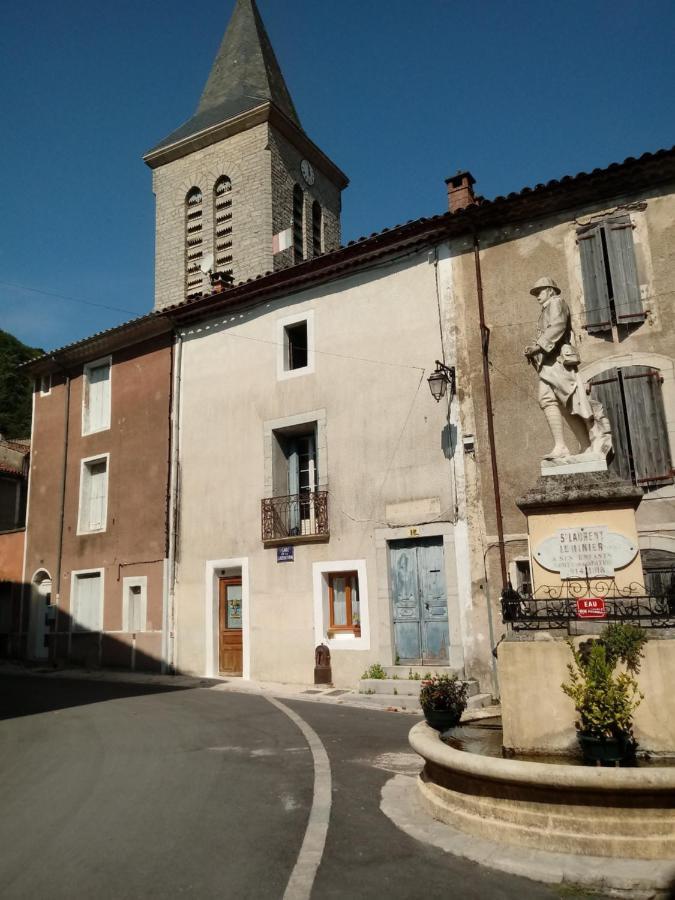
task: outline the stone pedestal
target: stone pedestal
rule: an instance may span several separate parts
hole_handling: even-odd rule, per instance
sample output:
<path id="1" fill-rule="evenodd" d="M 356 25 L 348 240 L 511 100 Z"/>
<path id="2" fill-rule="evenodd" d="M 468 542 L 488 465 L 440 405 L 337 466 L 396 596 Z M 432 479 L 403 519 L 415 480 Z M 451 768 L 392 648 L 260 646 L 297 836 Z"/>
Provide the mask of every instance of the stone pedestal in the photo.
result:
<path id="1" fill-rule="evenodd" d="M 515 502 L 527 518 L 533 595 L 537 595 L 543 588 L 563 588 L 566 581 L 612 580 L 617 591 L 642 593 L 644 580 L 640 558 L 635 512 L 642 498 L 642 490 L 606 471 L 541 476 L 534 487 Z"/>

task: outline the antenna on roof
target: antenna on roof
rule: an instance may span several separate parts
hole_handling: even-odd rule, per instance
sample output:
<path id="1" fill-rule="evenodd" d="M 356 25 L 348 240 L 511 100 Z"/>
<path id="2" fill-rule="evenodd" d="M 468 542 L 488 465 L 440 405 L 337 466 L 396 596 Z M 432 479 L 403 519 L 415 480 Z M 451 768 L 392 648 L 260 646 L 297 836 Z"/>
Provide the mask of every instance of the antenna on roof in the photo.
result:
<path id="1" fill-rule="evenodd" d="M 213 271 L 214 259 L 214 253 L 210 253 L 204 256 L 200 264 L 200 269 L 203 274 L 209 274 Z"/>

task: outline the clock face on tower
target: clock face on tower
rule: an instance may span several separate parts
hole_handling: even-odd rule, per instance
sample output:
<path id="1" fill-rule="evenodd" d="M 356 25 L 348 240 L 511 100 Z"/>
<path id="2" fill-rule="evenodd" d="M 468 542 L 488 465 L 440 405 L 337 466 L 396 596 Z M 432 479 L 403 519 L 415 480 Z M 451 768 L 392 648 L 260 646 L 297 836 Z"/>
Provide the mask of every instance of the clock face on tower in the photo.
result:
<path id="1" fill-rule="evenodd" d="M 312 185 L 315 180 L 315 175 L 314 170 L 311 164 L 307 159 L 303 159 L 301 163 L 301 172 L 304 179 L 308 185 Z"/>

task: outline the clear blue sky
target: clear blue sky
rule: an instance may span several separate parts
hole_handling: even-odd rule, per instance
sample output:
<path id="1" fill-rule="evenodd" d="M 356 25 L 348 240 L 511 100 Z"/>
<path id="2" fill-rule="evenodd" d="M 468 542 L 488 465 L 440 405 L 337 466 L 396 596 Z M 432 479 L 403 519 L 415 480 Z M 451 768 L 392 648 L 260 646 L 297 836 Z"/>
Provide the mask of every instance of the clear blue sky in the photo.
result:
<path id="1" fill-rule="evenodd" d="M 445 177 L 462 167 L 473 171 L 479 193 L 489 197 L 675 144 L 675 3 L 671 1 L 595 0 L 483 0 L 259 0 L 259 6 L 306 132 L 352 179 L 344 198 L 343 241 L 416 217 L 445 211 Z M 52 349 L 150 310 L 153 300 L 154 203 L 150 170 L 140 161 L 143 152 L 191 116 L 231 12 L 234 0 L 114 0 L 113 4 L 78 0 L 4 2 L 0 18 L 0 70 L 3 148 L 0 170 L 3 221 L 0 237 L 0 326 L 30 344 Z M 9 286 L 8 282 L 129 311 L 105 310 Z"/>

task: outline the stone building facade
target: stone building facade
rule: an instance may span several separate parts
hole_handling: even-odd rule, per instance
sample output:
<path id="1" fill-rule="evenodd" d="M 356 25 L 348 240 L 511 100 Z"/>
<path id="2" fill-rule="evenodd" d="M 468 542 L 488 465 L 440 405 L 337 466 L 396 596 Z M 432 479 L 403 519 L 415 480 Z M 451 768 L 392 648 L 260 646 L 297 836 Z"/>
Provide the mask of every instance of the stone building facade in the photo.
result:
<path id="1" fill-rule="evenodd" d="M 168 516 L 171 397 L 171 337 L 169 323 L 153 317 L 145 318 L 38 358 L 25 367 L 36 378 L 23 584 L 21 633 L 16 636 L 29 658 L 73 661 L 87 664 L 160 671 L 167 656 L 168 566 Z"/>
<path id="2" fill-rule="evenodd" d="M 490 613 L 497 639 L 504 631 L 499 604 L 503 583 L 488 422 L 484 358 L 487 353 L 494 428 L 494 449 L 501 503 L 507 576 L 515 587 L 527 587 L 528 544 L 524 517 L 514 502 L 533 486 L 552 439 L 537 400 L 537 375 L 524 358 L 524 349 L 535 337 L 539 307 L 529 290 L 542 275 L 555 279 L 569 305 L 581 364 L 579 371 L 589 395 L 603 402 L 612 428 L 615 451 L 610 470 L 643 488 L 644 496 L 636 517 L 648 588 L 660 579 L 659 572 L 675 568 L 675 331 L 673 316 L 675 261 L 675 151 L 660 152 L 488 202 L 468 194 L 454 216 L 471 224 L 467 232 L 451 241 L 459 399 L 464 430 L 475 436 L 471 452 L 465 456 L 471 539 L 474 610 Z M 586 257 L 589 237 L 596 242 L 597 266 L 593 271 Z M 482 333 L 478 313 L 478 279 L 482 290 L 486 329 Z"/>

